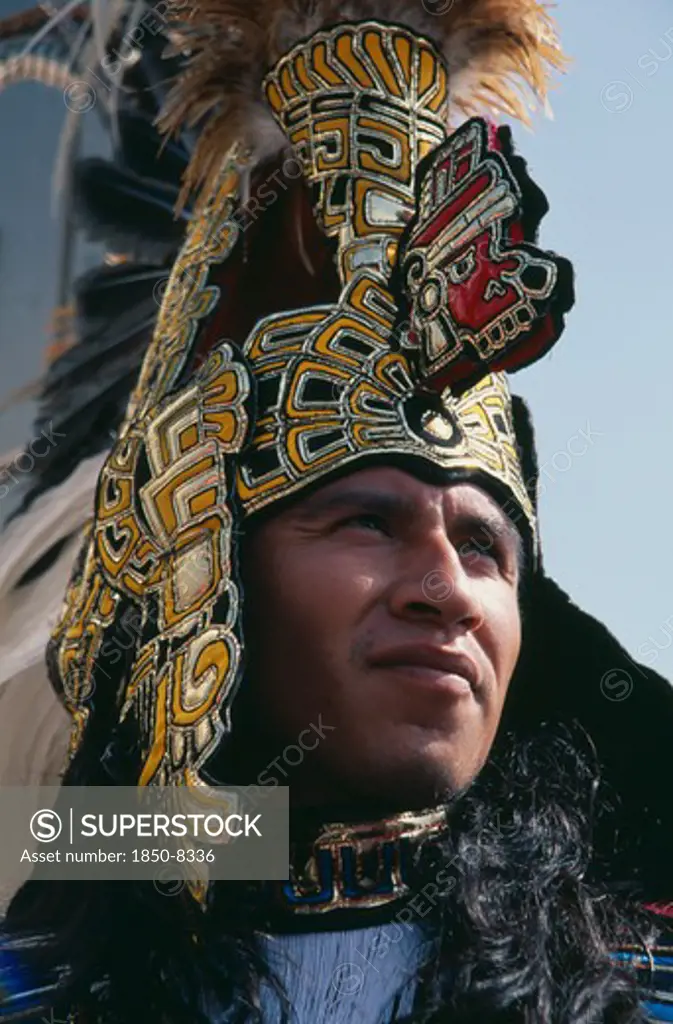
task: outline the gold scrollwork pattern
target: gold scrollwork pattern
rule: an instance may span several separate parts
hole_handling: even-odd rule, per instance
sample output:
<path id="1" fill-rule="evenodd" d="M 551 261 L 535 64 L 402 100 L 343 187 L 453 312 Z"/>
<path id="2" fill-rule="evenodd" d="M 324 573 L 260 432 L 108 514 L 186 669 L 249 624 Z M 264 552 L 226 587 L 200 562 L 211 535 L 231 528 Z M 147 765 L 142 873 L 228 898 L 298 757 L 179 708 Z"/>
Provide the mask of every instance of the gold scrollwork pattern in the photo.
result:
<path id="1" fill-rule="evenodd" d="M 315 215 L 328 237 L 337 237 L 339 271 L 343 290 L 338 304 L 317 328 L 323 337 L 314 339 L 316 352 L 328 347 L 333 336 L 349 333 L 365 348 L 375 338 L 392 336 L 398 309 L 389 288 L 389 278 L 395 264 L 400 236 L 413 210 L 416 169 L 423 157 L 445 139 L 448 110 L 448 78 L 444 62 L 431 44 L 400 28 L 369 22 L 320 33 L 288 54 L 266 78 L 266 95 L 275 116 L 290 141 L 316 196 Z"/>
<path id="2" fill-rule="evenodd" d="M 48 650 L 55 682 L 73 719 L 68 759 L 79 749 L 98 689 L 113 690 L 113 698 L 137 715 L 145 761 L 141 773 L 142 781 L 198 781 L 198 767 L 207 759 L 215 735 L 224 727 L 226 712 L 218 721 L 216 712 L 232 688 L 239 664 L 240 642 L 236 639 L 238 592 L 231 578 L 231 517 L 226 459 L 241 447 L 247 428 L 248 374 L 240 360 L 227 365 L 231 352 L 223 346 L 201 373 L 199 383 L 166 404 L 160 404 L 176 382 L 190 354 L 200 325 L 220 300 L 219 288 L 209 283 L 210 267 L 226 260 L 240 232 L 234 218 L 239 199 L 240 154 L 235 148 L 225 161 L 217 186 L 192 222 L 185 243 L 161 297 L 158 322 L 117 441 L 103 469 L 97 491 L 95 519 L 83 551 L 80 568 L 72 577 Z M 197 658 L 192 656 L 188 631 L 211 616 L 218 601 L 230 606 L 217 639 Z M 173 701 L 160 667 L 175 639 L 170 630 L 181 632 L 183 672 L 170 683 L 182 693 Z M 134 670 L 124 694 L 117 693 L 119 669 L 131 640 Z M 207 663 L 215 652 L 221 659 L 224 672 Z M 150 478 L 139 488 L 141 474 Z"/>
<path id="3" fill-rule="evenodd" d="M 243 348 L 257 382 L 258 415 L 250 447 L 242 456 L 237 491 L 247 514 L 290 494 L 355 459 L 392 453 L 423 458 L 444 468 L 481 471 L 495 477 L 516 498 L 535 533 L 533 511 L 519 465 L 505 378 L 496 374 L 485 378 L 480 386 L 458 400 L 446 389 L 441 396 L 423 388 L 413 365 L 400 350 L 405 330 L 389 283 L 403 229 L 414 204 L 417 170 L 424 156 L 446 138 L 448 80 L 445 65 L 431 44 L 398 27 L 367 23 L 322 32 L 289 53 L 266 79 L 267 99 L 303 166 L 306 179 L 317 195 L 316 214 L 327 235 L 337 237 L 342 290 L 338 304 L 273 316 L 258 324 Z"/>
<path id="4" fill-rule="evenodd" d="M 91 713 L 92 702 L 100 675 L 99 662 L 107 630 L 113 625 L 122 596 L 112 588 L 101 573 L 91 524 L 86 530 L 80 560 L 67 589 L 62 613 L 48 645 L 47 658 L 65 706 L 73 718 L 67 757 L 70 761 L 79 748 Z"/>
<path id="5" fill-rule="evenodd" d="M 244 444 L 249 428 L 247 404 L 251 391 L 247 367 L 227 343 L 213 352 L 190 386 L 155 406 L 145 417 L 142 431 L 132 426 L 118 442 L 104 468 L 99 485 L 96 518 L 81 577 L 69 590 L 67 611 L 54 639 L 65 697 L 75 721 L 70 755 L 78 749 L 97 684 L 120 686 L 118 715 L 121 723 L 132 717 L 139 744 L 139 784 L 204 785 L 200 772 L 227 727 L 229 705 L 238 682 L 241 661 L 240 600 L 233 555 L 234 517 L 231 496 L 233 477 L 228 465 Z M 121 662 L 132 664 L 127 678 L 114 679 L 108 668 Z M 120 649 L 132 649 L 132 656 L 124 662 Z M 120 640 L 120 631 L 132 640 L 130 645 Z"/>
<path id="6" fill-rule="evenodd" d="M 417 163 L 446 138 L 449 97 L 447 68 L 432 44 L 399 27 L 370 22 L 319 33 L 284 57 L 266 79 L 266 95 L 273 111 L 302 164 L 307 181 L 317 190 L 316 216 L 329 237 L 340 236 L 340 267 L 343 280 L 347 283 L 365 262 L 390 272 L 395 258 L 395 244 L 413 207 Z"/>
<path id="7" fill-rule="evenodd" d="M 139 784 L 203 784 L 200 771 L 228 726 L 228 711 L 239 677 L 241 661 L 240 601 L 232 555 L 234 522 L 227 460 L 238 454 L 248 433 L 247 401 L 251 392 L 247 370 L 226 343 L 212 353 L 193 385 L 154 409 L 147 418 L 145 448 L 149 479 L 137 491 L 137 501 L 150 536 L 160 549 L 160 574 L 150 582 L 145 593 L 143 634 L 121 712 L 122 721 L 132 714 L 141 728 L 143 766 Z M 153 622 L 147 615 L 154 609 Z"/>
<path id="8" fill-rule="evenodd" d="M 410 366 L 403 355 L 393 352 L 384 334 L 371 332 L 365 343 L 362 334 L 355 339 L 348 328 L 333 333 L 326 345 L 324 333 L 316 329 L 306 337 L 306 320 L 301 312 L 283 318 L 271 317 L 261 325 L 250 340 L 245 352 L 256 378 L 258 395 L 267 397 L 256 422 L 251 441 L 239 460 L 238 494 L 246 515 L 292 494 L 350 462 L 369 456 L 393 455 L 415 457 L 449 470 L 469 470 L 497 478 L 515 499 L 532 525 L 536 518 L 523 479 L 510 410 L 511 398 L 505 375 L 492 373 L 458 399 L 447 390 L 442 396 L 431 393 L 415 395 Z"/>
<path id="9" fill-rule="evenodd" d="M 125 423 L 137 422 L 163 397 L 176 382 L 189 355 L 201 322 L 215 308 L 220 297 L 220 289 L 209 282 L 210 267 L 224 262 L 235 246 L 240 230 L 234 218 L 240 198 L 240 166 L 244 158 L 235 146 L 223 163 L 223 170 L 215 187 L 190 225 L 185 243 L 167 281 L 165 293 L 156 295 L 160 308 L 152 343 L 145 358 L 140 375 L 129 404 Z"/>
<path id="10" fill-rule="evenodd" d="M 315 916 L 337 911 L 382 907 L 398 901 L 409 892 L 413 851 L 421 842 L 434 839 L 448 828 L 444 809 L 417 812 L 408 812 L 381 821 L 352 826 L 337 823 L 326 826 L 306 849 L 296 842 L 291 847 L 290 880 L 278 888 L 278 905 L 298 916 Z"/>

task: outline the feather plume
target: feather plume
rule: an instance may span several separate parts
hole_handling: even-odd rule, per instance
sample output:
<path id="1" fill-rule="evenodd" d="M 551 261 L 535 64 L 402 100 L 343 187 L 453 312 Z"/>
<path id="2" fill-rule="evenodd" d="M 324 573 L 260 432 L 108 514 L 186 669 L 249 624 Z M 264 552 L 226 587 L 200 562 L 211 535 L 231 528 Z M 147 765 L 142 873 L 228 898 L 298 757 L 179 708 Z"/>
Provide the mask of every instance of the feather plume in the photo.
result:
<path id="1" fill-rule="evenodd" d="M 90 241 L 104 241 L 113 253 L 132 253 L 136 259 L 160 263 L 166 260 L 178 250 L 185 230 L 186 213 L 181 221 L 174 218 L 173 212 L 178 190 L 159 181 L 139 177 L 122 167 L 95 157 L 78 162 L 75 169 L 75 207 L 79 226 L 84 228 Z"/>
<path id="2" fill-rule="evenodd" d="M 262 99 L 262 79 L 278 59 L 298 42 L 316 32 L 343 22 L 374 19 L 402 25 L 430 38 L 447 59 L 451 77 L 453 123 L 475 113 L 500 112 L 527 122 L 529 107 L 545 103 L 550 73 L 566 64 L 547 5 L 533 0 L 302 0 L 189 0 L 170 0 L 183 54 L 189 52 L 189 61 L 166 105 L 162 126 L 169 133 L 198 126 L 201 134 L 184 184 L 188 189 L 212 182 L 224 156 L 235 142 L 242 142 L 253 155 L 253 165 L 273 156 L 287 144 Z"/>

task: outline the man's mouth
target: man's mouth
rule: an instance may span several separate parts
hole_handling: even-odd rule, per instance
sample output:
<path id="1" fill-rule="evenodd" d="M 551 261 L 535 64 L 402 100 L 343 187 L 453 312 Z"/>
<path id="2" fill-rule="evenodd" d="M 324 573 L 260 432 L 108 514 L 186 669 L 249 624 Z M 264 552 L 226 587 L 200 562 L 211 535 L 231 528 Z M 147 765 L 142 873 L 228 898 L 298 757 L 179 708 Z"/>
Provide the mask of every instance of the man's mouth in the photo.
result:
<path id="1" fill-rule="evenodd" d="M 411 678 L 449 688 L 457 693 L 474 693 L 479 688 L 480 674 L 475 662 L 469 655 L 437 646 L 422 644 L 407 644 L 388 649 L 369 658 L 370 665 L 375 668 L 382 668 L 404 672 Z"/>

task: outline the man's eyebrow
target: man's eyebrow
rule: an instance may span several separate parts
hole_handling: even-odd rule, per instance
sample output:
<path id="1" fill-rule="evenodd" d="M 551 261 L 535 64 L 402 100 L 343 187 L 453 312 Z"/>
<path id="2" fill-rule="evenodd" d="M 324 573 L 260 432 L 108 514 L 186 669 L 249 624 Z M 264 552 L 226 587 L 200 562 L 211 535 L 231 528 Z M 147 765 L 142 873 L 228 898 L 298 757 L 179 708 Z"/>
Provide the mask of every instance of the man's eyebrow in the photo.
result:
<path id="1" fill-rule="evenodd" d="M 411 497 L 397 493 L 357 487 L 334 491 L 317 491 L 296 507 L 296 512 L 299 516 L 312 517 L 352 507 L 365 507 L 380 512 L 415 514 L 416 504 Z M 467 530 L 481 530 L 494 536 L 494 538 L 508 540 L 522 553 L 523 543 L 520 532 L 506 514 L 494 508 L 492 512 L 459 514 L 452 521 L 452 528 L 458 531 Z"/>
<path id="2" fill-rule="evenodd" d="M 295 513 L 299 518 L 312 518 L 354 507 L 365 507 L 369 510 L 388 515 L 413 514 L 416 506 L 412 499 L 404 495 L 371 489 L 355 487 L 337 491 L 318 491 L 296 508 Z"/>

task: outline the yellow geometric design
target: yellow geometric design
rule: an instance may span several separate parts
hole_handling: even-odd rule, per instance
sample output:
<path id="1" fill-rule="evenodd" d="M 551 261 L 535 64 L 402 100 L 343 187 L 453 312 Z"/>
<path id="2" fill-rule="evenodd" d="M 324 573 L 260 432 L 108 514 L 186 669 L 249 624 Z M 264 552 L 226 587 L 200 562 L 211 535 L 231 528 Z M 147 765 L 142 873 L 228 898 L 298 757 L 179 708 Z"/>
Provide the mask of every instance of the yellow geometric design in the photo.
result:
<path id="1" fill-rule="evenodd" d="M 140 784 L 199 784 L 199 770 L 217 745 L 226 726 L 228 710 L 239 677 L 241 653 L 238 587 L 232 572 L 233 521 L 228 461 L 238 453 L 248 433 L 249 374 L 229 346 L 215 350 L 190 387 L 146 413 L 143 430 L 133 426 L 116 445 L 104 468 L 99 487 L 98 511 L 83 576 L 71 584 L 66 614 L 54 638 L 59 675 L 76 724 L 70 754 L 79 747 L 95 687 L 108 678 L 107 666 L 119 661 L 120 629 L 128 631 L 129 619 L 115 611 L 137 607 L 137 620 L 133 628 L 132 667 L 122 693 L 120 722 L 132 715 L 140 740 Z"/>
<path id="2" fill-rule="evenodd" d="M 317 196 L 316 215 L 327 235 L 337 237 L 342 293 L 335 306 L 300 310 L 267 318 L 257 326 L 243 348 L 266 404 L 260 404 L 254 434 L 239 463 L 238 493 L 247 514 L 289 495 L 352 461 L 384 454 L 415 456 L 446 469 L 467 469 L 496 477 L 521 506 L 534 534 L 534 515 L 517 456 L 506 379 L 492 374 L 458 401 L 447 391 L 441 397 L 423 390 L 412 365 L 403 353 L 409 325 L 401 323 L 389 282 L 404 227 L 414 209 L 417 169 L 424 156 L 447 138 L 448 80 L 443 60 L 430 43 L 394 26 L 367 23 L 318 34 L 295 48 L 267 77 L 266 93 L 277 120 L 290 139 L 311 188 Z"/>
<path id="3" fill-rule="evenodd" d="M 246 515 L 295 493 L 349 463 L 383 455 L 414 457 L 448 470 L 467 470 L 497 478 L 518 503 L 532 525 L 535 519 L 518 458 L 510 407 L 511 397 L 505 375 L 491 374 L 457 400 L 451 393 L 416 395 L 411 368 L 403 355 L 391 351 L 389 341 L 381 334 L 360 332 L 355 347 L 352 323 L 331 334 L 328 351 L 324 345 L 325 333 L 320 327 L 308 335 L 297 353 L 297 315 L 273 317 L 261 323 L 246 350 L 260 393 L 270 396 L 270 406 L 260 408 L 253 435 L 239 459 L 237 492 Z"/>

